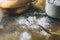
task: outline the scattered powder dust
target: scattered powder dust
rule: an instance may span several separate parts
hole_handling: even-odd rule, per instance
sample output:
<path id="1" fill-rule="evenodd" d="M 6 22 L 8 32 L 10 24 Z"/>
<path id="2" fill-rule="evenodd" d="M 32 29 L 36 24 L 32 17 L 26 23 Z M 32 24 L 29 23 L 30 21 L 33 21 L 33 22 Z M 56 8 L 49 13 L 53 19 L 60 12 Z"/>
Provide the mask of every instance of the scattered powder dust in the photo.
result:
<path id="1" fill-rule="evenodd" d="M 31 40 L 31 36 L 28 32 L 24 31 L 20 36 L 20 40 Z"/>
<path id="2" fill-rule="evenodd" d="M 24 17 L 19 18 L 19 20 L 17 20 L 21 26 L 22 25 L 23 28 L 27 28 L 25 27 L 25 24 L 28 28 L 31 28 L 31 29 L 39 29 L 40 27 L 39 25 L 42 25 L 44 28 L 48 28 L 46 26 L 49 26 L 50 25 L 50 23 L 46 22 L 47 17 L 42 17 L 42 18 L 39 18 L 37 19 L 37 17 L 36 16 L 29 16 L 28 18 L 24 18 Z M 43 30 L 40 32 L 41 35 L 47 35 L 48 33 L 46 31 Z M 25 34 L 26 37 L 26 34 L 28 35 L 25 31 L 22 35 L 24 35 Z M 21 40 L 23 40 L 22 38 Z M 24 25 L 24 26 L 23 25 Z M 26 34 L 25 33 L 26 33 Z"/>
<path id="3" fill-rule="evenodd" d="M 48 33 L 43 30 L 39 33 L 42 33 L 40 34 L 46 36 Z"/>
<path id="4" fill-rule="evenodd" d="M 47 17 L 42 17 L 44 18 L 41 18 L 37 20 L 38 24 L 43 26 L 45 28 L 49 27 L 50 23 L 47 22 Z"/>
<path id="5" fill-rule="evenodd" d="M 35 16 L 31 17 L 33 16 L 29 16 L 28 18 L 23 18 L 25 17 L 19 18 L 20 19 L 16 21 L 22 26 L 25 26 L 29 27 L 33 29 L 34 27 L 36 29 L 40 27 L 36 24 L 36 22 L 37 20 Z M 24 28 L 25 28 L 26 27 L 24 27 Z"/>
<path id="6" fill-rule="evenodd" d="M 46 22 L 47 17 L 39 18 L 37 19 L 37 17 L 36 16 L 29 16 L 28 18 L 22 17 L 19 18 L 19 20 L 16 21 L 21 25 L 23 26 L 26 26 L 31 28 L 35 28 L 36 29 L 40 27 L 38 25 L 42 25 L 44 28 L 48 28 L 46 26 L 49 26 L 50 25 L 50 23 Z M 37 24 L 39 24 L 37 25 Z"/>

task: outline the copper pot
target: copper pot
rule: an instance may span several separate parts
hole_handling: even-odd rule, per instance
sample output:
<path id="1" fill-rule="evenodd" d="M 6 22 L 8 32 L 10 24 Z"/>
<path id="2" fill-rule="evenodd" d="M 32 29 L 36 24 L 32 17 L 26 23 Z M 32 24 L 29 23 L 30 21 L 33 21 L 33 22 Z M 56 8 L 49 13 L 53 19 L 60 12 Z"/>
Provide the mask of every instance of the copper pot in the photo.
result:
<path id="1" fill-rule="evenodd" d="M 24 12 L 28 9 L 30 4 L 32 1 L 33 0 L 0 0 L 0 8 L 2 8 L 2 11 L 5 13 L 16 13 L 20 14 Z"/>

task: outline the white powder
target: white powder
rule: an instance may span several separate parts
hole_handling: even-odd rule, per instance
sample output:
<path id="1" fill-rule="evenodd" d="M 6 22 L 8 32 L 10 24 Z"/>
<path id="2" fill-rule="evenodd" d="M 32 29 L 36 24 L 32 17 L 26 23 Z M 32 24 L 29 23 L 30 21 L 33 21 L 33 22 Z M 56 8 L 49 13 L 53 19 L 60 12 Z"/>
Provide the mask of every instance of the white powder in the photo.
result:
<path id="1" fill-rule="evenodd" d="M 25 19 L 27 18 L 21 17 L 17 20 L 18 23 L 22 25 L 23 24 L 24 25 L 28 25 L 29 27 L 30 23 Z"/>
<path id="2" fill-rule="evenodd" d="M 43 31 L 40 32 L 41 34 L 46 36 L 48 33 L 43 30 Z"/>
<path id="3" fill-rule="evenodd" d="M 46 21 L 47 17 L 43 17 L 37 20 L 38 24 L 43 26 L 45 28 L 49 27 L 50 23 L 47 23 Z"/>
<path id="4" fill-rule="evenodd" d="M 31 40 L 31 35 L 27 32 L 26 31 L 22 33 L 20 37 L 20 40 Z"/>
<path id="5" fill-rule="evenodd" d="M 36 24 L 37 18 L 36 20 L 36 16 L 31 17 L 33 16 L 29 16 L 28 18 L 22 17 L 18 18 L 20 19 L 16 21 L 21 25 L 22 25 L 23 28 L 27 28 L 24 26 L 27 26 L 29 28 L 35 29 L 34 28 L 36 29 L 40 27 Z M 28 20 L 28 21 L 27 22 L 27 20 Z"/>
<path id="6" fill-rule="evenodd" d="M 28 18 L 20 17 L 19 20 L 17 20 L 19 24 L 22 25 L 23 28 L 27 28 L 25 26 L 27 26 L 28 28 L 32 28 L 32 29 L 38 29 L 40 26 L 38 26 L 38 25 L 42 25 L 45 28 L 49 27 L 50 23 L 48 23 L 46 22 L 47 17 L 38 18 L 38 19 L 36 19 L 36 16 L 34 16 L 32 17 L 32 16 L 29 16 Z M 27 20 L 28 20 L 28 21 Z M 38 24 L 38 25 L 37 24 Z"/>

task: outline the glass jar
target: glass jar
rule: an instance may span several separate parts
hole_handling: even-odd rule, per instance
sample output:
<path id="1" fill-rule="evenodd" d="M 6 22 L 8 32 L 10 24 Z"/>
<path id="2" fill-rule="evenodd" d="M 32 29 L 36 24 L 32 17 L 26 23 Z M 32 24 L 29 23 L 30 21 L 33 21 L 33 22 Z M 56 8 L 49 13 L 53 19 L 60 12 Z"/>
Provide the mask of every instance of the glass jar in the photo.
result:
<path id="1" fill-rule="evenodd" d="M 47 15 L 54 18 L 60 18 L 60 0 L 46 0 L 46 9 L 45 7 Z"/>

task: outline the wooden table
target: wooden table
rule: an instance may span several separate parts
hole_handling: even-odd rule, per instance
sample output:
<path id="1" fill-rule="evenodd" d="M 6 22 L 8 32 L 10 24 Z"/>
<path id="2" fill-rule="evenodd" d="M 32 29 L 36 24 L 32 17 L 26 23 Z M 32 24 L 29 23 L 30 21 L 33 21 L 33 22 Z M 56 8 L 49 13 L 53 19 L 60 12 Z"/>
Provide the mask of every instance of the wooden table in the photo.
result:
<path id="1" fill-rule="evenodd" d="M 16 16 L 4 14 L 1 13 L 1 14 L 0 18 L 1 16 L 0 20 L 1 18 L 0 25 L 0 40 L 48 40 L 46 39 L 49 34 L 50 33 L 48 33 L 39 26 L 37 24 L 41 25 L 42 27 L 43 25 L 43 28 L 47 29 L 49 32 L 54 33 L 60 34 L 60 20 L 58 19 L 59 20 L 51 18 L 50 18 L 47 16 L 42 15 L 46 13 L 40 10 L 34 9 L 32 9 L 27 12 L 23 14 L 19 15 L 14 15 Z"/>

